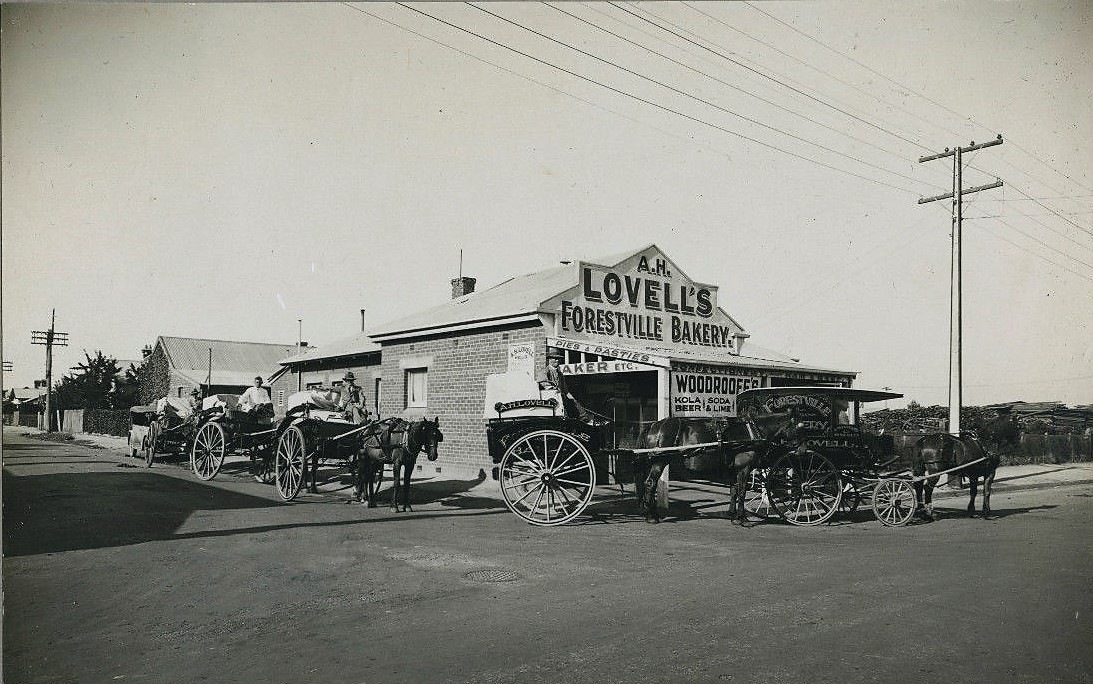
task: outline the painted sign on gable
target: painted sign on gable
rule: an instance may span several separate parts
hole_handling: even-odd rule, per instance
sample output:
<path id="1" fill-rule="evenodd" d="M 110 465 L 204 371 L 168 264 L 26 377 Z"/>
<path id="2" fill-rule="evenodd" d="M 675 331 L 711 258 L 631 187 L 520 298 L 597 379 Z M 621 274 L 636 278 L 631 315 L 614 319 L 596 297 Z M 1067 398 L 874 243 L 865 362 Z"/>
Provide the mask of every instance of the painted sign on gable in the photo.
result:
<path id="1" fill-rule="evenodd" d="M 735 355 L 742 328 L 718 308 L 716 286 L 693 282 L 655 247 L 651 247 L 614 266 L 604 266 L 582 262 L 578 264 L 579 285 L 544 304 L 556 310 L 556 334 L 567 338 L 619 344 L 635 343 L 667 350 L 720 350 Z"/>

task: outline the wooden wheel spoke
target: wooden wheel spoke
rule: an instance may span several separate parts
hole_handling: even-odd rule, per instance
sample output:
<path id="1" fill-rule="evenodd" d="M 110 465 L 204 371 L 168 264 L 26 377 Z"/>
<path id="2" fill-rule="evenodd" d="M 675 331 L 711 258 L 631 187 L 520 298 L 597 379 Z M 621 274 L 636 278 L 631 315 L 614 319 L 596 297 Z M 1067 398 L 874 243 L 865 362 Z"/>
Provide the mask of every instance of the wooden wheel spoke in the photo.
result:
<path id="1" fill-rule="evenodd" d="M 561 462 L 556 464 L 556 466 L 552 466 L 552 470 L 555 468 L 560 471 L 570 462 L 576 457 L 583 455 L 580 450 L 575 449 L 565 460 Z M 556 473 L 556 475 L 561 474 L 565 474 L 571 471 L 566 471 L 566 473 Z"/>
<path id="2" fill-rule="evenodd" d="M 529 490 L 522 496 L 518 499 L 511 503 L 515 505 L 520 503 L 529 496 L 537 491 L 541 490 L 544 486 L 541 480 L 536 487 Z"/>
<path id="3" fill-rule="evenodd" d="M 571 485 L 578 487 L 586 488 L 590 486 L 590 483 L 564 479 L 562 478 L 555 478 L 555 481 Z"/>
<path id="4" fill-rule="evenodd" d="M 567 475 L 584 470 L 589 470 L 590 468 L 588 463 L 583 463 L 567 470 L 561 471 L 553 474 L 557 478 L 562 476 Z"/>

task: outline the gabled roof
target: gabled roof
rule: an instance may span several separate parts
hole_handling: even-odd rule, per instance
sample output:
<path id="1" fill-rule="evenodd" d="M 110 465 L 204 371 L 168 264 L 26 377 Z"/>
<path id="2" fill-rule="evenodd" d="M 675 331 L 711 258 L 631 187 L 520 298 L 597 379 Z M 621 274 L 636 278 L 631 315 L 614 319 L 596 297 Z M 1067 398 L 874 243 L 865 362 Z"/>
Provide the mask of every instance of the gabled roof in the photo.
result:
<path id="1" fill-rule="evenodd" d="M 377 353 L 381 352 L 381 346 L 370 339 L 371 332 L 362 332 L 355 335 L 337 340 L 319 347 L 312 347 L 301 353 L 297 353 L 279 361 L 280 365 L 285 365 L 316 360 L 344 357 L 372 353 Z"/>
<path id="2" fill-rule="evenodd" d="M 11 388 L 10 391 L 12 399 L 19 402 L 31 401 L 45 394 L 45 390 L 25 387 L 21 388 Z"/>
<path id="3" fill-rule="evenodd" d="M 164 350 L 171 368 L 190 376 L 199 377 L 203 383 L 209 369 L 209 354 L 212 349 L 212 368 L 214 373 L 232 373 L 232 378 L 251 376 L 242 383 L 231 382 L 222 384 L 248 384 L 256 376 L 268 377 L 278 369 L 280 360 L 293 353 L 298 348 L 292 344 L 278 344 L 162 336 L 156 341 Z"/>
<path id="4" fill-rule="evenodd" d="M 479 323 L 502 324 L 535 316 L 543 303 L 573 287 L 579 282 L 578 263 L 574 263 L 549 268 L 541 271 L 512 278 L 490 288 L 466 295 L 381 326 L 371 332 L 371 338 L 380 339 L 400 334 L 423 332 L 435 329 Z M 654 246 L 648 245 L 641 248 L 592 260 L 589 262 L 610 266 L 614 266 L 635 254 Z"/>

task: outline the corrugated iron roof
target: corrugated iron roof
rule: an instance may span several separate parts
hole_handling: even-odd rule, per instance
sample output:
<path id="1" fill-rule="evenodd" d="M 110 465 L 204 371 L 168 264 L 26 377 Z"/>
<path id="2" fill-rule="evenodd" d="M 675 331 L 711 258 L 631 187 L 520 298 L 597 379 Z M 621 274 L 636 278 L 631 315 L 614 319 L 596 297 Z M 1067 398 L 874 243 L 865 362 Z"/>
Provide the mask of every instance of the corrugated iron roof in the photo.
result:
<path id="1" fill-rule="evenodd" d="M 301 353 L 294 354 L 279 361 L 280 365 L 289 365 L 294 363 L 371 353 L 377 353 L 381 351 L 381 346 L 370 339 L 370 332 L 362 332 L 355 335 L 337 340 L 319 347 L 312 347 Z"/>
<path id="2" fill-rule="evenodd" d="M 211 377 L 211 384 L 215 386 L 251 386 L 256 376 L 262 376 L 264 384 L 268 384 L 277 371 L 235 371 L 219 370 L 213 369 Z M 204 385 L 208 377 L 207 369 L 203 371 L 199 369 L 194 370 L 186 369 L 184 370 L 176 370 L 178 376 L 184 378 L 194 385 Z"/>
<path id="3" fill-rule="evenodd" d="M 575 262 L 512 278 L 490 288 L 463 296 L 379 327 L 371 332 L 372 337 L 377 337 L 475 322 L 500 321 L 504 319 L 536 312 L 541 303 L 578 284 L 577 262 Z M 654 246 L 648 245 L 641 248 L 591 260 L 587 262 L 611 266 L 616 265 L 631 256 Z"/>
<path id="4" fill-rule="evenodd" d="M 220 372 L 249 374 L 251 379 L 242 384 L 249 384 L 255 376 L 270 377 L 279 367 L 279 360 L 291 354 L 297 349 L 296 345 L 160 336 L 156 344 L 162 344 L 172 368 L 181 371 L 196 371 L 203 383 L 209 367 L 209 350 L 212 349 L 212 367 L 214 374 Z"/>

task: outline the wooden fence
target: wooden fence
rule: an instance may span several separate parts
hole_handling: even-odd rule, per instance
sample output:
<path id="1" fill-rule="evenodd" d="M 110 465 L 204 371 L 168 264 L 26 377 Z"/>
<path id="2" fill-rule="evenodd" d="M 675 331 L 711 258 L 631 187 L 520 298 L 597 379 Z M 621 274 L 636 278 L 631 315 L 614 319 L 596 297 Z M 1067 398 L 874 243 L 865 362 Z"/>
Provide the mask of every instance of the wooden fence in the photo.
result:
<path id="1" fill-rule="evenodd" d="M 1093 438 L 1088 435 L 1072 435 L 1029 434 L 1025 433 L 1020 436 L 1018 445 L 1007 445 L 997 448 L 988 445 L 988 450 L 1001 454 L 1001 465 L 1028 464 L 1058 464 L 1077 461 L 1093 461 Z M 915 442 L 927 433 L 893 434 L 896 450 L 909 464 Z"/>

